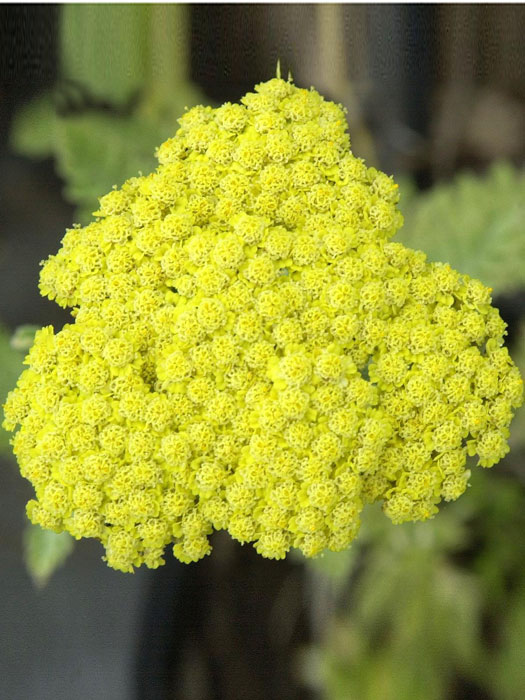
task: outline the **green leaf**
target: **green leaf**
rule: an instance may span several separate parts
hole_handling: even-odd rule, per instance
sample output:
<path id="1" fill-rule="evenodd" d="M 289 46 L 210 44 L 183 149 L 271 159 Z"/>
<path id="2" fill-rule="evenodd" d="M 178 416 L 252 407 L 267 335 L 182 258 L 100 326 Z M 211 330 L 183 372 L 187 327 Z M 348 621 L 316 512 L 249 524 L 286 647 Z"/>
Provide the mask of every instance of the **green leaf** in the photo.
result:
<path id="1" fill-rule="evenodd" d="M 154 151 L 156 144 L 156 130 L 148 125 L 139 123 L 132 117 L 124 118 L 101 113 L 89 113 L 72 117 L 63 118 L 58 121 L 56 146 L 57 170 L 66 182 L 65 194 L 67 198 L 77 204 L 82 210 L 90 215 L 98 207 L 98 198 L 109 191 L 115 185 L 120 185 L 128 178 L 137 174 L 140 169 L 150 170 L 155 166 Z"/>
<path id="2" fill-rule="evenodd" d="M 447 690 L 456 673 L 471 664 L 479 655 L 480 602 L 479 583 L 473 574 L 461 570 L 447 559 L 451 554 L 463 548 L 468 539 L 465 523 L 471 512 L 452 503 L 434 521 L 394 526 L 384 517 L 378 508 L 370 508 L 363 521 L 363 544 L 357 578 L 349 590 L 349 601 L 337 632 L 326 651 L 326 697 L 336 700 L 410 700 L 421 697 L 440 699 L 447 696 Z"/>
<path id="3" fill-rule="evenodd" d="M 163 104 L 162 110 L 157 104 L 148 112 L 148 103 L 142 103 L 136 113 L 126 117 L 100 112 L 93 112 L 57 119 L 56 129 L 55 152 L 58 172 L 65 181 L 65 196 L 78 206 L 79 223 L 87 223 L 98 206 L 98 198 L 110 191 L 114 185 L 119 186 L 127 179 L 136 175 L 153 171 L 158 165 L 154 155 L 156 148 L 176 131 L 176 118 L 182 114 L 185 105 L 193 105 L 197 100 L 198 93 L 190 88 L 172 98 L 172 105 Z"/>
<path id="4" fill-rule="evenodd" d="M 465 173 L 459 175 L 450 183 L 438 185 L 427 193 L 401 200 L 401 208 L 405 217 L 405 225 L 396 236 L 398 240 L 413 248 L 423 250 L 431 261 L 447 262 L 461 272 L 479 279 L 499 293 L 525 284 L 525 237 L 523 233 L 523 222 L 525 218 L 525 174 L 508 163 L 497 163 L 483 176 Z"/>
<path id="5" fill-rule="evenodd" d="M 14 333 L 11 338 L 10 343 L 11 347 L 19 352 L 25 353 L 29 350 L 33 343 L 35 334 L 40 328 L 39 326 L 29 324 L 23 325 L 16 328 Z"/>
<path id="6" fill-rule="evenodd" d="M 45 586 L 56 569 L 62 565 L 73 549 L 74 539 L 66 532 L 58 534 L 44 529 L 37 525 L 30 524 L 24 534 L 24 556 L 27 569 L 36 586 L 41 587 Z"/>

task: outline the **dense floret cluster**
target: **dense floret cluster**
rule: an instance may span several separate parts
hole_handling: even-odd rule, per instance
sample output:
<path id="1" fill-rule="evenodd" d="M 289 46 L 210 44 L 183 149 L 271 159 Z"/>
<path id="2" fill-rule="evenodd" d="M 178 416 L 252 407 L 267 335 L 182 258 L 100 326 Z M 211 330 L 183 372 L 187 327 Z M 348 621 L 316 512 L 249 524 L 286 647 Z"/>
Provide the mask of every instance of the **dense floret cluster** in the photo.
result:
<path id="1" fill-rule="evenodd" d="M 33 484 L 37 497 L 28 504 L 29 519 L 46 528 L 101 540 L 109 566 L 128 572 L 138 565 L 158 566 L 168 543 L 181 562 L 197 561 L 210 551 L 208 537 L 214 529 L 226 529 L 238 542 L 252 542 L 262 556 L 280 559 L 294 546 L 311 558 L 325 549 L 342 550 L 356 537 L 363 504 L 382 500 L 385 514 L 395 523 L 432 517 L 440 501 L 458 499 L 468 484 L 467 455 L 478 455 L 480 466 L 489 467 L 505 456 L 511 413 L 522 401 L 522 381 L 503 344 L 505 325 L 491 304 L 490 289 L 442 264 L 427 264 L 424 254 L 389 240 L 402 223 L 395 182 L 351 154 L 343 108 L 279 78 L 258 86 L 238 104 L 191 109 L 180 120 L 180 130 L 158 149 L 159 168 L 151 175 L 135 177 L 102 198 L 94 223 L 67 231 L 60 251 L 45 262 L 41 274 L 41 294 L 73 309 L 74 322 L 55 334 L 50 326 L 37 333 L 25 370 L 5 406 L 5 426 L 16 431 L 12 441 L 23 475 Z"/>

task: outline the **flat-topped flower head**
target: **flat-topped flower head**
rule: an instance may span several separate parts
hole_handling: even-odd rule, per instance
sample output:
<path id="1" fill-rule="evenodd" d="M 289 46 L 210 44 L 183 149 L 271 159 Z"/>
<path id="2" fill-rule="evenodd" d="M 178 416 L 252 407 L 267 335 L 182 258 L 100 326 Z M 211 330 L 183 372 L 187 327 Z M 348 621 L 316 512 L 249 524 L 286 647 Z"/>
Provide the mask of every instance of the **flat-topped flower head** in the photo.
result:
<path id="1" fill-rule="evenodd" d="M 66 232 L 61 250 L 44 262 L 39 283 L 42 294 L 71 309 L 75 321 L 56 333 L 49 326 L 38 332 L 17 387 L 6 400 L 4 425 L 15 432 L 12 443 L 22 474 L 36 489 L 27 509 L 30 520 L 46 528 L 101 540 L 109 566 L 124 571 L 161 565 L 167 544 L 182 562 L 196 561 L 210 552 L 209 535 L 223 528 L 241 543 L 252 543 L 261 556 L 279 559 L 296 547 L 307 556 L 348 547 L 357 534 L 363 504 L 379 501 L 393 523 L 432 518 L 441 502 L 457 499 L 468 486 L 467 457 L 477 455 L 480 466 L 490 467 L 506 455 L 509 422 L 522 400 L 522 381 L 503 344 L 505 325 L 490 303 L 490 290 L 443 264 L 427 264 L 424 254 L 390 240 L 402 224 L 396 183 L 352 154 L 343 108 L 277 77 L 259 85 L 238 104 L 195 108 L 183 114 L 177 133 L 157 149 L 159 165 L 154 173 L 132 178 L 102 198 L 92 224 Z"/>

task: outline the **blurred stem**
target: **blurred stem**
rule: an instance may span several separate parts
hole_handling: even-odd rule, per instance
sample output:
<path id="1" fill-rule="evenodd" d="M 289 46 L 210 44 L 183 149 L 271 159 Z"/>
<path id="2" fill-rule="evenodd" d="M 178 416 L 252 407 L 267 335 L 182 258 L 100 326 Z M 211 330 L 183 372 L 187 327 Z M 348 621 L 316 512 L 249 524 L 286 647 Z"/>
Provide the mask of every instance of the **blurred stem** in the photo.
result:
<path id="1" fill-rule="evenodd" d="M 342 104 L 348 109 L 348 119 L 352 141 L 352 147 L 355 153 L 371 163 L 377 163 L 375 147 L 372 137 L 364 122 L 360 102 L 353 84 L 349 77 L 348 56 L 345 35 L 345 13 L 351 12 L 355 15 L 356 7 L 349 8 L 342 4 L 325 3 L 315 5 L 315 16 L 317 36 L 317 53 L 316 76 L 315 83 L 328 98 Z"/>
<path id="2" fill-rule="evenodd" d="M 187 40 L 189 19 L 187 6 L 180 4 L 173 4 L 169 5 L 151 5 L 150 53 L 151 81 L 156 88 L 169 94 L 188 78 L 189 61 Z"/>
<path id="3" fill-rule="evenodd" d="M 126 102 L 144 84 L 149 48 L 145 29 L 148 25 L 150 7 L 144 5 L 64 4 L 61 9 L 60 26 L 60 54 L 61 70 L 63 77 L 83 86 L 90 96 L 112 103 Z"/>
<path id="4" fill-rule="evenodd" d="M 171 117 L 171 107 L 177 94 L 188 81 L 189 63 L 189 11 L 186 5 L 179 4 L 165 5 L 149 5 L 150 18 L 149 37 L 149 75 L 146 81 L 146 95 L 139 107 L 140 116 L 157 121 L 162 121 L 164 116 Z"/>
<path id="5" fill-rule="evenodd" d="M 344 36 L 344 8 L 341 4 L 327 4 L 316 5 L 316 16 L 319 52 L 319 70 L 322 86 L 327 91 L 331 98 L 340 101 L 344 100 L 349 86 L 346 67 L 346 54 Z"/>

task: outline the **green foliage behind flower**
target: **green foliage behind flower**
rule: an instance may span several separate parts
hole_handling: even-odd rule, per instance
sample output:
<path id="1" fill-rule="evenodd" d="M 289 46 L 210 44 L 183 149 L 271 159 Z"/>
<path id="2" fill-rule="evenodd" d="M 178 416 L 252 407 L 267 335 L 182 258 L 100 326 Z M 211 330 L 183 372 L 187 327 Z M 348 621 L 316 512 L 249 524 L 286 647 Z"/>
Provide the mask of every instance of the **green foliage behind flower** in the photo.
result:
<path id="1" fill-rule="evenodd" d="M 56 569 L 62 565 L 73 550 L 74 540 L 67 532 L 57 533 L 43 529 L 39 525 L 28 524 L 24 534 L 24 556 L 27 569 L 35 585 L 39 587 L 45 586 Z"/>
<path id="2" fill-rule="evenodd" d="M 525 527 L 523 505 L 524 487 L 505 476 L 483 474 L 473 482 L 468 498 L 450 504 L 432 523 L 407 525 L 394 529 L 386 527 L 378 512 L 369 511 L 363 525 L 362 537 L 353 547 L 353 557 L 346 574 L 347 585 L 339 598 L 338 610 L 330 625 L 325 644 L 316 651 L 322 668 L 324 696 L 327 700 L 372 700 L 379 697 L 389 700 L 408 700 L 421 697 L 443 699 L 456 696 L 465 684 L 496 700 L 516 700 L 520 698 L 525 678 L 520 660 L 524 654 L 525 542 L 520 535 Z M 324 572 L 321 559 L 316 565 L 316 571 Z"/>
<path id="3" fill-rule="evenodd" d="M 525 173 L 508 163 L 495 163 L 483 176 L 467 173 L 458 174 L 451 182 L 437 185 L 421 195 L 410 194 L 407 198 L 406 205 L 402 196 L 400 205 L 405 217 L 405 223 L 398 235 L 399 240 L 411 247 L 424 250 L 430 260 L 445 262 L 473 277 L 480 279 L 499 293 L 525 285 L 525 236 L 524 232 L 525 212 Z"/>
<path id="4" fill-rule="evenodd" d="M 59 174 L 65 181 L 65 197 L 77 206 L 76 220 L 87 222 L 96 208 L 99 195 L 141 170 L 148 172 L 155 166 L 154 151 L 157 145 L 173 133 L 178 117 L 185 107 L 195 105 L 201 98 L 200 91 L 187 79 L 188 65 L 187 9 L 181 5 L 67 5 L 61 6 L 60 39 L 61 73 L 57 87 L 19 110 L 11 134 L 11 144 L 16 151 L 30 157 L 53 157 Z"/>

